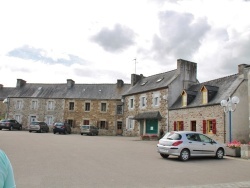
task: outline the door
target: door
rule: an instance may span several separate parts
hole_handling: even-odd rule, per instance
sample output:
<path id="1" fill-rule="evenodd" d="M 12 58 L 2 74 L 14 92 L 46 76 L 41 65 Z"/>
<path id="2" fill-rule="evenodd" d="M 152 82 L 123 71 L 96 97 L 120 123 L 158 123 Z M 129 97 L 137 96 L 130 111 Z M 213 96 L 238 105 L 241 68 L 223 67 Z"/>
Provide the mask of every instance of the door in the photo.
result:
<path id="1" fill-rule="evenodd" d="M 158 134 L 158 120 L 156 119 L 150 119 L 146 120 L 146 134 Z"/>
<path id="2" fill-rule="evenodd" d="M 122 121 L 117 121 L 117 135 L 122 135 L 122 131 L 123 133 L 122 128 Z"/>
<path id="3" fill-rule="evenodd" d="M 212 142 L 214 141 L 210 138 L 204 135 L 200 134 L 200 138 L 203 145 L 203 155 L 208 156 L 214 156 L 216 151 L 217 147 L 215 143 Z"/>
<path id="4" fill-rule="evenodd" d="M 188 140 L 188 146 L 190 150 L 190 155 L 193 156 L 198 156 L 203 155 L 203 144 L 200 139 L 199 134 L 195 134 L 192 133 L 188 134 L 186 136 Z"/>

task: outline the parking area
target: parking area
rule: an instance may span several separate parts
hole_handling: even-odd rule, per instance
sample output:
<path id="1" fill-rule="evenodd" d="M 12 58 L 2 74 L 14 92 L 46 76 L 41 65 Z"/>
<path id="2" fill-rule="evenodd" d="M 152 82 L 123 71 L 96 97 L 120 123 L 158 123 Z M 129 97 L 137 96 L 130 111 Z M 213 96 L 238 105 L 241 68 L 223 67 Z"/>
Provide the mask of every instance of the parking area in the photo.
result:
<path id="1" fill-rule="evenodd" d="M 12 163 L 14 170 L 17 188 L 27 188 L 31 187 L 42 188 L 58 188 L 103 187 L 188 187 L 216 187 L 238 187 L 250 187 L 250 160 L 237 159 L 227 157 L 222 160 L 217 160 L 213 158 L 195 158 L 185 162 L 181 162 L 175 156 L 164 160 L 156 151 L 156 147 L 157 141 L 140 141 L 139 138 L 132 137 L 112 136 L 88 136 L 77 134 L 72 134 L 68 135 L 48 133 L 30 133 L 27 131 L 14 131 L 2 130 L 0 133 L 0 148 L 6 152 Z"/>

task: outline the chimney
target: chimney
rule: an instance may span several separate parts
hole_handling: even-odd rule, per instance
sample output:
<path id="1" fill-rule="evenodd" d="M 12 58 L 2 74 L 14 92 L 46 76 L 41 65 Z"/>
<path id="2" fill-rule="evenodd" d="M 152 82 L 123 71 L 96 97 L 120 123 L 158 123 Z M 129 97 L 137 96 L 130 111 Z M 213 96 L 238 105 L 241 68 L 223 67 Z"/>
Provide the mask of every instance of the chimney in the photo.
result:
<path id="1" fill-rule="evenodd" d="M 73 87 L 75 83 L 72 79 L 67 79 L 67 88 L 69 89 Z"/>
<path id="2" fill-rule="evenodd" d="M 124 83 L 123 80 L 119 79 L 117 81 L 117 87 L 119 88 L 123 87 Z"/>
<path id="3" fill-rule="evenodd" d="M 131 85 L 134 86 L 139 80 L 143 78 L 143 74 L 138 75 L 136 74 L 131 74 Z"/>
<path id="4" fill-rule="evenodd" d="M 197 83 L 197 63 L 192 62 L 180 59 L 178 59 L 177 62 L 177 75 L 178 73 L 183 81 L 183 89 L 186 89 L 192 85 Z"/>
<path id="5" fill-rule="evenodd" d="M 21 79 L 17 79 L 17 81 L 16 88 L 20 88 L 24 86 L 26 83 L 26 81 Z"/>
<path id="6" fill-rule="evenodd" d="M 0 83 L 0 89 L 4 88 L 3 87 L 2 83 L 1 85 Z"/>

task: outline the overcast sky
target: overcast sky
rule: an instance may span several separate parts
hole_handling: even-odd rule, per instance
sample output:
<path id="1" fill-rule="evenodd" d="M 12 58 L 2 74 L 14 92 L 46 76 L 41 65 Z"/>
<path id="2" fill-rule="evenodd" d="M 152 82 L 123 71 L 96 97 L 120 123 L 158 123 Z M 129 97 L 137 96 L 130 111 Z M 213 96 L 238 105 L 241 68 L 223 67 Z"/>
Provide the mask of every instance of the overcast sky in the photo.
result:
<path id="1" fill-rule="evenodd" d="M 77 83 L 116 83 L 117 79 L 122 79 L 126 83 L 130 83 L 131 74 L 135 73 L 147 76 L 169 71 L 177 68 L 177 59 L 183 59 L 197 63 L 198 71 L 198 80 L 202 82 L 238 73 L 238 64 L 250 64 L 250 0 L 112 0 L 84 0 L 62 0 L 58 1 L 52 0 L 0 0 L 0 83 L 7 87 L 15 87 L 17 79 L 23 79 L 30 83 L 66 83 L 66 79 L 72 79 Z"/>

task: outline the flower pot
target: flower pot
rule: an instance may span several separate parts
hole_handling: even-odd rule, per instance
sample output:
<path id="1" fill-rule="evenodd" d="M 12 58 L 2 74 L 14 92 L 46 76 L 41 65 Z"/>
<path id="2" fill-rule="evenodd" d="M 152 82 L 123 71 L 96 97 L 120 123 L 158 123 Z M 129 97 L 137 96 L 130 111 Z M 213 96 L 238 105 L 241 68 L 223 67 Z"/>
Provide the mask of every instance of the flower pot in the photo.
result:
<path id="1" fill-rule="evenodd" d="M 225 152 L 227 156 L 238 157 L 242 156 L 241 155 L 241 148 L 240 147 L 234 148 L 232 148 L 226 147 L 226 151 Z"/>
<path id="2" fill-rule="evenodd" d="M 246 159 L 250 159 L 250 145 L 248 144 L 242 144 L 241 147 L 241 158 Z"/>

